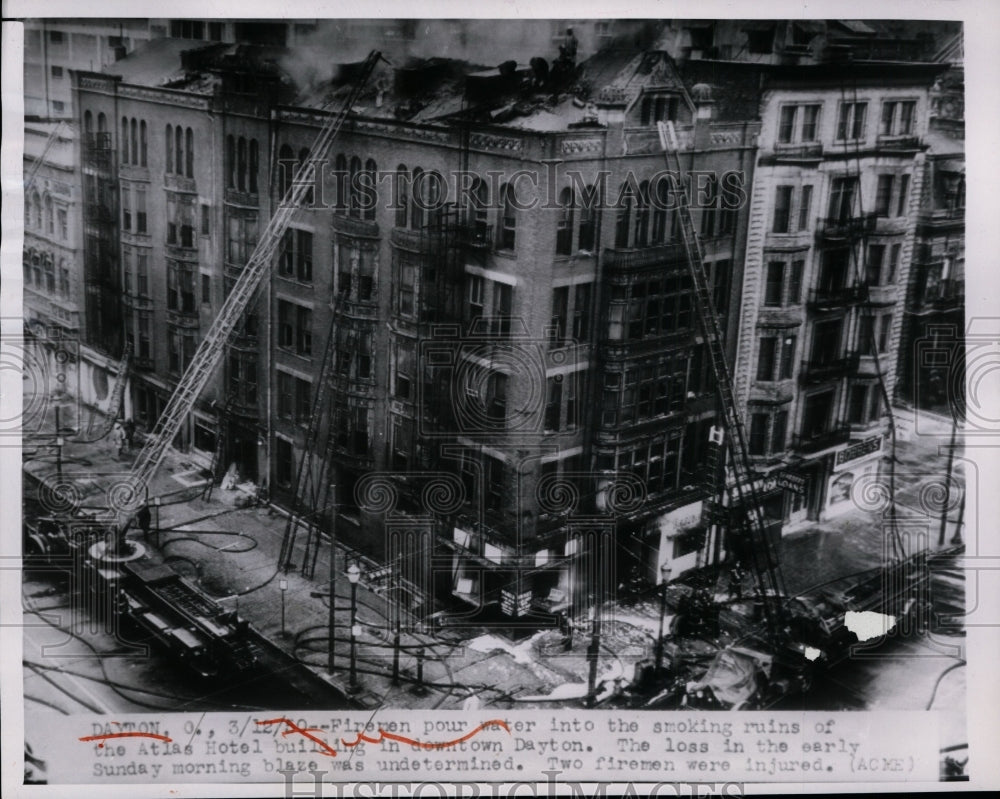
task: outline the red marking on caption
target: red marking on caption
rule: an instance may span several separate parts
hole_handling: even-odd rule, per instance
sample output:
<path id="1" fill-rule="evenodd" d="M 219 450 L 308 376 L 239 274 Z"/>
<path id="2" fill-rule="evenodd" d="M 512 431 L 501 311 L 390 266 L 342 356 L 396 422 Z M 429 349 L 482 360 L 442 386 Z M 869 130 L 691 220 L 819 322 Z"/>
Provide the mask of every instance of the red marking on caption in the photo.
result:
<path id="1" fill-rule="evenodd" d="M 489 720 L 481 724 L 463 736 L 453 740 L 444 742 L 422 742 L 379 729 L 377 738 L 360 733 L 353 742 L 341 739 L 342 746 L 353 748 L 364 742 L 375 744 L 388 740 L 408 744 L 425 749 L 444 749 L 466 741 L 488 728 L 500 727 L 510 734 L 509 726 L 502 720 Z M 325 741 L 314 734 L 324 732 L 316 728 L 302 728 L 289 719 L 285 717 L 255 722 L 260 725 L 284 724 L 289 727 L 281 735 L 300 734 L 316 744 L 321 754 L 333 757 L 337 755 L 337 751 Z"/>

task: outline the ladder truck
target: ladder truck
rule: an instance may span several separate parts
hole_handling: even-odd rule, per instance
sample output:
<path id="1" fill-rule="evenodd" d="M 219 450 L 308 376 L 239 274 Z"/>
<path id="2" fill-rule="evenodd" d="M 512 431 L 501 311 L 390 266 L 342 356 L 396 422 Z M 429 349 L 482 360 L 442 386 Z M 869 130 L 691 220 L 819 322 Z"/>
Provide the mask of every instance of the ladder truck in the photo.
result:
<path id="1" fill-rule="evenodd" d="M 676 180 L 674 199 L 693 288 L 693 299 L 716 385 L 723 428 L 713 428 L 708 451 L 708 485 L 710 501 L 705 502 L 712 522 L 726 527 L 735 526 L 733 533 L 740 536 L 763 608 L 768 629 L 773 641 L 778 643 L 785 635 L 785 591 L 780 568 L 773 555 L 768 538 L 764 513 L 755 481 L 757 476 L 751 466 L 746 429 L 740 415 L 730 370 L 726 360 L 722 333 L 706 279 L 701 245 L 693 223 L 686 193 L 681 182 L 682 170 L 676 133 L 672 122 L 660 121 L 658 131 L 668 171 Z M 729 499 L 729 508 L 718 507 L 716 479 L 721 464 L 726 464 L 726 450 L 732 454 L 728 464 L 734 474 L 725 489 Z"/>
<path id="2" fill-rule="evenodd" d="M 339 111 L 331 115 L 320 130 L 310 150 L 310 156 L 301 166 L 263 232 L 257 245 L 219 312 L 200 344 L 164 410 L 154 426 L 111 508 L 118 544 L 122 545 L 133 514 L 141 507 L 150 481 L 160 465 L 168 448 L 197 399 L 219 365 L 238 324 L 271 266 L 288 226 L 314 184 L 316 164 L 328 150 L 381 58 L 379 51 L 372 51 L 364 62 L 354 85 Z"/>

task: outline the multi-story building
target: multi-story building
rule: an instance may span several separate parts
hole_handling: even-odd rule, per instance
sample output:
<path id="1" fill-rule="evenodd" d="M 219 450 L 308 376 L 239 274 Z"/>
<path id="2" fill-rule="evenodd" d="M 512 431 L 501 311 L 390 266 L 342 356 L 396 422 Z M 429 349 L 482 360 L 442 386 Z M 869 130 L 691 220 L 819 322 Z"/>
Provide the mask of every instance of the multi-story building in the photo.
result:
<path id="1" fill-rule="evenodd" d="M 900 377 L 897 387 L 897 397 L 921 409 L 961 415 L 964 395 L 965 315 L 965 224 L 964 85 L 962 62 L 962 38 L 959 34 L 942 47 L 936 60 L 949 65 L 931 90 L 924 184 L 918 218 L 917 237 L 907 293 L 905 325 L 899 355 Z"/>
<path id="2" fill-rule="evenodd" d="M 762 97 L 760 147 L 751 204 L 736 380 L 746 411 L 751 454 L 764 474 L 789 470 L 805 481 L 800 492 L 776 489 L 767 499 L 768 516 L 792 524 L 807 519 L 823 519 L 851 506 L 851 486 L 862 475 L 878 469 L 883 453 L 887 419 L 885 402 L 894 396 L 905 302 L 924 178 L 929 89 L 942 70 L 936 63 L 855 61 L 836 48 L 826 51 L 830 60 L 769 67 Z"/>
<path id="3" fill-rule="evenodd" d="M 439 59 L 394 70 L 381 65 L 334 144 L 311 205 L 297 213 L 266 286 L 229 350 L 223 374 L 205 393 L 175 443 L 209 456 L 222 435 L 224 463 L 235 463 L 242 476 L 269 484 L 271 498 L 293 505 L 307 449 L 330 461 L 339 536 L 359 548 L 393 563 L 392 529 L 429 531 L 446 557 L 438 588 L 474 607 L 557 608 L 573 596 L 574 563 L 586 559 L 611 582 L 610 564 L 652 577 L 675 560 L 675 574 L 720 552 L 698 527 L 705 480 L 698 474 L 715 409 L 675 215 L 650 179 L 664 168 L 655 121 L 675 121 L 686 166 L 703 174 L 695 216 L 731 350 L 746 217 L 735 199 L 752 173 L 756 124 L 716 117 L 705 87 L 691 94 L 664 53 L 608 50 L 584 64 L 594 90 L 590 106 L 563 92 L 535 68 L 476 70 Z M 133 342 L 132 401 L 137 421 L 151 427 L 326 117 L 346 89 L 336 83 L 291 87 L 273 50 L 158 40 L 105 71 L 78 75 L 78 114 L 85 133 L 85 232 L 94 317 L 111 351 Z M 332 176 L 375 176 L 379 200 L 369 206 L 357 182 L 330 180 Z M 393 507 L 378 507 L 371 488 L 381 478 L 392 488 Z M 310 421 L 319 401 L 331 407 L 318 428 Z M 456 192 L 455 172 L 469 175 L 470 184 Z M 308 512 L 328 516 L 330 499 Z M 608 543 L 595 564 L 596 538 Z"/>

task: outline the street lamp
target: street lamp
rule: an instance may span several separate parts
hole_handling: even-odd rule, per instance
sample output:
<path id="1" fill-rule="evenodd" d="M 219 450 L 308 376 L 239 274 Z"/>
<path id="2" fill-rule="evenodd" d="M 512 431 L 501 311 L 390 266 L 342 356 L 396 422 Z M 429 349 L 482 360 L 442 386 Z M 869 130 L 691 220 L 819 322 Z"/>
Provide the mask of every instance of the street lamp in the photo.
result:
<path id="1" fill-rule="evenodd" d="M 660 571 L 662 578 L 660 593 L 660 607 L 659 632 L 656 644 L 655 655 L 655 665 L 654 674 L 659 675 L 662 666 L 664 642 L 664 625 L 666 609 L 666 605 L 667 585 L 670 579 L 671 573 L 671 567 L 667 562 L 661 565 Z"/>
<path id="2" fill-rule="evenodd" d="M 360 689 L 357 679 L 356 660 L 356 623 L 357 601 L 357 589 L 361 574 L 361 570 L 355 560 L 347 569 L 346 574 L 351 587 L 351 615 L 350 638 L 350 658 L 349 691 L 353 693 Z"/>

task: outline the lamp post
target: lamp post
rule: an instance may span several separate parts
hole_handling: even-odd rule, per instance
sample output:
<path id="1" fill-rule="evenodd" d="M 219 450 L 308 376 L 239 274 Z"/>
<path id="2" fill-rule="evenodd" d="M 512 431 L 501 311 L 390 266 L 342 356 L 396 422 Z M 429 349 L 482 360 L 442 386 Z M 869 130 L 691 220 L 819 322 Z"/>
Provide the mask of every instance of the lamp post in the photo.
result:
<path id="1" fill-rule="evenodd" d="M 351 613 L 349 691 L 353 693 L 360 689 L 357 679 L 356 662 L 356 622 L 357 600 L 357 587 L 361 575 L 361 571 L 356 561 L 351 563 L 347 570 L 347 575 L 351 588 Z"/>
<path id="2" fill-rule="evenodd" d="M 286 579 L 279 579 L 279 587 L 281 599 L 281 634 L 283 638 L 286 634 L 285 603 L 285 599 L 288 583 Z"/>
<path id="3" fill-rule="evenodd" d="M 662 579 L 660 590 L 660 604 L 659 633 L 657 639 L 655 651 L 655 667 L 654 674 L 659 675 L 662 666 L 664 643 L 664 627 L 666 608 L 666 601 L 667 587 L 671 574 L 671 568 L 669 564 L 663 563 L 660 568 Z"/>

